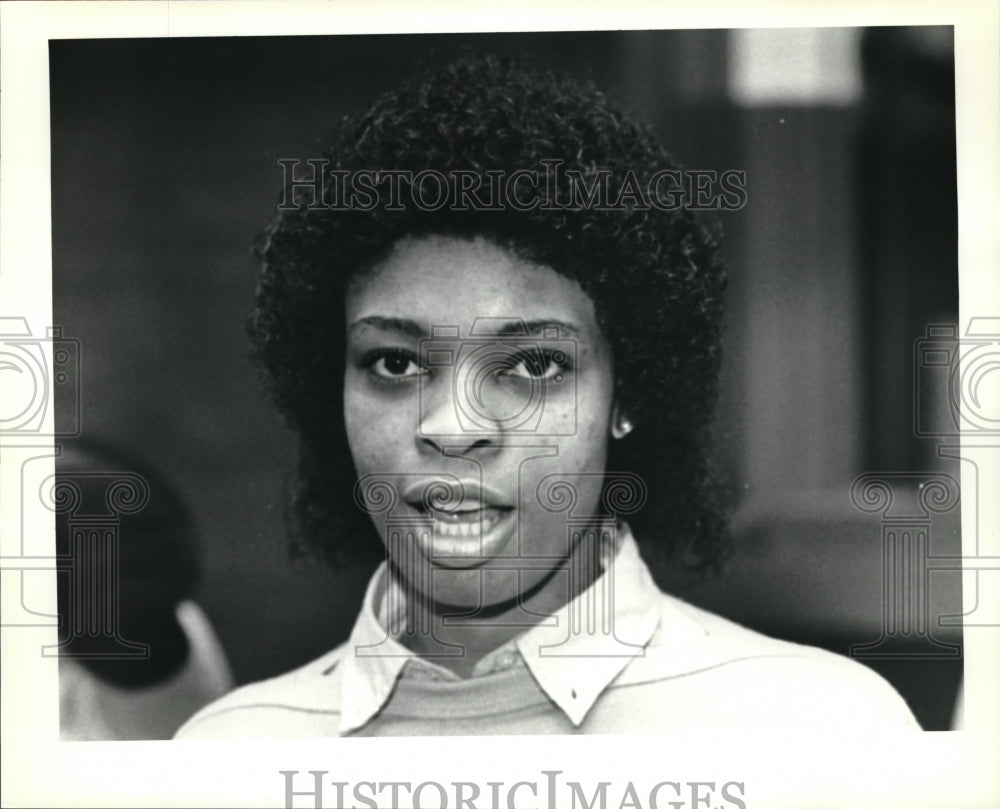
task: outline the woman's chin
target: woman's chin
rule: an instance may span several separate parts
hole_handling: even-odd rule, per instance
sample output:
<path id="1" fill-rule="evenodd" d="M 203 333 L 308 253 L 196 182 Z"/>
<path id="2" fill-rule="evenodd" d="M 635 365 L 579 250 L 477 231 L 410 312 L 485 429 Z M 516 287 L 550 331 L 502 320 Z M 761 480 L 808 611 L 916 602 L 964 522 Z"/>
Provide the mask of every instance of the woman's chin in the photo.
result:
<path id="1" fill-rule="evenodd" d="M 480 568 L 438 568 L 433 571 L 431 591 L 421 593 L 433 606 L 433 611 L 439 615 L 445 616 L 471 613 L 479 615 L 485 620 L 516 610 L 518 604 L 531 601 L 537 590 L 552 578 L 552 571 L 542 575 L 539 579 L 538 571 L 519 571 L 515 569 Z M 557 608 L 560 604 L 550 605 Z M 564 594 L 560 600 L 566 600 Z"/>
<path id="2" fill-rule="evenodd" d="M 509 602 L 516 602 L 519 585 L 517 571 L 478 568 L 436 567 L 433 573 L 431 591 L 423 594 L 434 606 L 434 612 L 444 615 L 466 612 L 490 611 Z"/>

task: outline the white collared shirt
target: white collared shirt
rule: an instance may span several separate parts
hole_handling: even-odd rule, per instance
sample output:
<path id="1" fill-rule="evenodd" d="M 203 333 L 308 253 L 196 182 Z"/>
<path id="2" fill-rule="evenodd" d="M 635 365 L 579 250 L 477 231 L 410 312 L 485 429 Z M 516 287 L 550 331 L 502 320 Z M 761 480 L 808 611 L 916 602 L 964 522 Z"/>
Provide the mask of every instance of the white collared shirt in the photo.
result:
<path id="1" fill-rule="evenodd" d="M 577 727 L 606 687 L 634 657 L 641 657 L 659 621 L 658 593 L 627 526 L 620 525 L 611 544 L 602 549 L 603 575 L 561 609 L 476 662 L 471 676 L 482 677 L 525 665 L 542 691 Z M 341 693 L 342 734 L 363 728 L 387 703 L 401 677 L 438 682 L 460 682 L 462 678 L 446 667 L 414 654 L 388 633 L 385 590 L 394 583 L 384 562 L 371 580 L 360 615 L 347 643 L 347 651 L 341 664 L 343 681 Z"/>
<path id="2" fill-rule="evenodd" d="M 287 674 L 241 688 L 199 712 L 179 731 L 177 738 L 311 737 L 345 735 L 451 735 L 597 733 L 655 733 L 679 731 L 797 730 L 856 733 L 860 730 L 920 729 L 904 700 L 876 673 L 853 660 L 819 649 L 769 638 L 659 591 L 627 530 L 621 535 L 617 555 L 601 576 L 572 601 L 481 661 L 473 676 L 464 679 L 416 655 L 392 637 L 377 617 L 385 568 L 373 576 L 360 614 L 348 641 L 322 657 Z"/>

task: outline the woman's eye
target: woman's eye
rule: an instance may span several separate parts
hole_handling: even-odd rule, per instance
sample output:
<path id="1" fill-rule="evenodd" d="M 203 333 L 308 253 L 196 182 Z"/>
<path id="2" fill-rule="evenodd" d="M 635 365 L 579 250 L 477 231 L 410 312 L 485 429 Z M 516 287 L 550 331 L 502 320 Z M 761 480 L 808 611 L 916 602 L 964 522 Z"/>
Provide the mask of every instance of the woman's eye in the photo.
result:
<path id="1" fill-rule="evenodd" d="M 370 373 L 380 378 L 396 380 L 419 376 L 427 372 L 417 363 L 415 358 L 409 354 L 397 352 L 382 352 L 367 358 L 366 365 Z"/>
<path id="2" fill-rule="evenodd" d="M 511 358 L 510 366 L 502 373 L 506 376 L 517 377 L 535 380 L 551 380 L 557 382 L 561 382 L 568 368 L 568 359 L 564 351 L 530 351 L 521 353 Z"/>

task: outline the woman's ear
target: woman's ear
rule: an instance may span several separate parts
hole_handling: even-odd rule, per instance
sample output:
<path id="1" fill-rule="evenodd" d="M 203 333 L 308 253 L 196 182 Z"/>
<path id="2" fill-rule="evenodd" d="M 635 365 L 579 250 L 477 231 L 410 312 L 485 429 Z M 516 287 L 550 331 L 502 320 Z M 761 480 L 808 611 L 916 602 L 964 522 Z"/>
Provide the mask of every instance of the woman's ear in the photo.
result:
<path id="1" fill-rule="evenodd" d="M 611 427 L 610 431 L 613 438 L 617 439 L 621 439 L 628 435 L 632 430 L 634 425 L 624 411 L 618 402 L 615 402 L 612 409 L 611 418 Z"/>

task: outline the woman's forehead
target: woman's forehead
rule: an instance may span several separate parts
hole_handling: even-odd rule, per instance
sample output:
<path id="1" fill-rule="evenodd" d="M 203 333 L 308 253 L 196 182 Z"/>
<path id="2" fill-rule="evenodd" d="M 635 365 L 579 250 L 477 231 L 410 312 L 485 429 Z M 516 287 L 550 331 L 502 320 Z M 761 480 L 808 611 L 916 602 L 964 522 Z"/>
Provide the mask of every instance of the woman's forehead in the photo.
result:
<path id="1" fill-rule="evenodd" d="M 463 337 L 476 323 L 476 331 L 487 329 L 505 332 L 522 328 L 535 331 L 553 327 L 564 333 L 585 335 L 598 332 L 593 302 L 577 283 L 549 267 L 527 261 L 510 249 L 496 244 L 482 237 L 468 239 L 439 235 L 404 238 L 397 242 L 385 257 L 376 263 L 350 286 L 345 303 L 348 326 L 360 321 L 405 320 L 421 325 L 429 332 L 434 326 L 461 325 Z"/>

